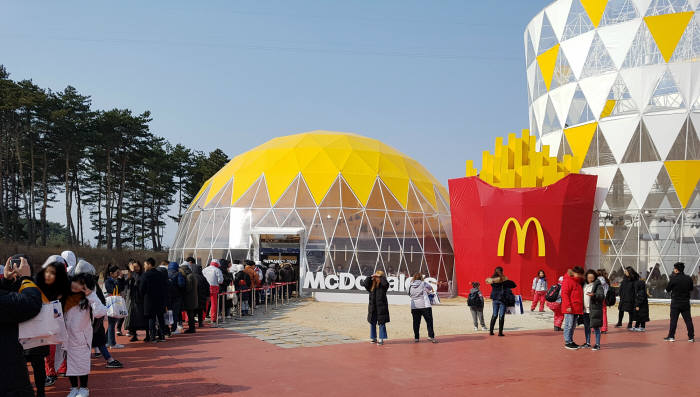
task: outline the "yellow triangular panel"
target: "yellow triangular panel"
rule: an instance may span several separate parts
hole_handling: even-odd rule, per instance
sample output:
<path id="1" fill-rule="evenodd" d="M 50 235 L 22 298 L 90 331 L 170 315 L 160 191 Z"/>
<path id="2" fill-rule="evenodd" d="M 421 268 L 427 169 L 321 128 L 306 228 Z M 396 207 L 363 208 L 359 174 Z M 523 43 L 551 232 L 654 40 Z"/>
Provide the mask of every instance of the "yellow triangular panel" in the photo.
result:
<path id="1" fill-rule="evenodd" d="M 668 62 L 673 54 L 680 39 L 688 24 L 693 16 L 694 12 L 690 11 L 686 12 L 649 16 L 645 17 L 644 19 L 654 39 L 666 62 Z"/>
<path id="2" fill-rule="evenodd" d="M 558 44 L 548 50 L 537 56 L 537 61 L 545 83 L 547 90 L 549 91 L 556 63 L 558 56 L 559 48 L 559 44 Z"/>
<path id="3" fill-rule="evenodd" d="M 579 126 L 570 128 L 564 130 L 564 133 L 575 158 L 572 165 L 573 165 L 572 169 L 579 170 L 581 167 L 586 156 L 597 127 L 597 123 L 590 123 Z"/>
<path id="4" fill-rule="evenodd" d="M 386 176 L 381 178 L 384 183 L 402 206 L 406 209 L 408 198 L 408 190 L 409 182 L 408 178 L 396 177 L 388 177 Z"/>
<path id="5" fill-rule="evenodd" d="M 605 105 L 603 111 L 601 112 L 600 119 L 607 117 L 609 117 L 612 112 L 614 109 L 617 101 L 613 99 L 608 99 L 610 100 L 607 100 Z"/>
<path id="6" fill-rule="evenodd" d="M 211 182 L 214 177 L 212 177 L 203 184 L 199 191 L 191 202 L 190 207 L 195 203 L 197 202 L 197 201 L 206 190 L 209 186 Z"/>
<path id="7" fill-rule="evenodd" d="M 608 1 L 609 0 L 581 0 L 581 4 L 589 17 L 594 26 L 594 27 L 598 28 Z"/>
<path id="8" fill-rule="evenodd" d="M 343 169 L 342 174 L 350 187 L 360 201 L 362 205 L 366 205 L 373 186 L 377 177 L 377 167 L 379 154 L 376 151 L 371 153 L 352 153 L 348 158 Z"/>
<path id="9" fill-rule="evenodd" d="M 680 161 L 666 161 L 665 164 L 666 169 L 673 184 L 677 195 L 684 209 L 687 205 L 700 179 L 700 160 L 682 160 Z"/>

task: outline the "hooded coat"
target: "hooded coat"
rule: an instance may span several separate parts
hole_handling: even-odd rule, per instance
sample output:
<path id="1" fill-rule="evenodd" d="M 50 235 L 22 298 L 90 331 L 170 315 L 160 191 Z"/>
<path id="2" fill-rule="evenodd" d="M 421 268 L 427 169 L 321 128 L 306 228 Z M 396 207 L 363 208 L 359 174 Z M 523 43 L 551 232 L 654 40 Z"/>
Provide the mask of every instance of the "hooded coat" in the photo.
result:
<path id="1" fill-rule="evenodd" d="M 625 276 L 619 287 L 619 310 L 622 311 L 633 312 L 635 308 L 635 281 Z"/>
<path id="2" fill-rule="evenodd" d="M 90 373 L 92 339 L 93 337 L 93 329 L 92 325 L 93 319 L 102 318 L 106 316 L 106 308 L 100 301 L 94 290 L 87 298 L 88 305 L 85 309 L 81 308 L 80 304 L 76 304 L 70 307 L 67 303 L 64 313 L 67 335 L 67 341 L 62 344 L 67 353 L 67 367 L 66 376 L 82 376 Z M 72 301 L 72 296 L 68 296 L 67 302 Z M 82 296 L 76 299 L 81 300 Z"/>
<path id="3" fill-rule="evenodd" d="M 94 318 L 92 326 L 93 326 L 93 333 L 92 344 L 91 344 L 93 348 L 106 345 L 107 341 L 106 332 L 104 325 L 104 318 Z M 104 295 L 101 289 L 96 282 L 94 293 L 103 305 L 107 303 Z"/>
<path id="4" fill-rule="evenodd" d="M 583 290 L 582 286 L 583 278 L 565 274 L 561 289 L 562 302 L 561 303 L 561 310 L 563 314 L 570 314 L 583 315 Z M 570 307 L 571 311 L 568 310 Z"/>
<path id="5" fill-rule="evenodd" d="M 428 293 L 432 291 L 432 286 L 426 282 L 422 280 L 418 279 L 411 282 L 408 288 L 408 294 L 411 299 L 411 309 L 420 309 L 431 308 L 431 304 L 428 295 Z"/>
<path id="6" fill-rule="evenodd" d="M 167 304 L 168 296 L 168 282 L 167 275 L 156 268 L 152 268 L 143 274 L 139 287 L 139 293 L 143 302 L 144 316 L 149 317 L 164 313 Z"/>
<path id="7" fill-rule="evenodd" d="M 206 278 L 204 277 L 201 266 L 195 263 L 193 273 L 197 280 L 198 302 L 198 309 L 205 311 L 206 303 L 209 299 L 210 295 L 210 286 Z"/>
<path id="8" fill-rule="evenodd" d="M 369 293 L 369 300 L 367 321 L 370 323 L 384 324 L 390 322 L 390 318 L 388 306 L 387 293 L 389 287 L 389 283 L 386 277 L 382 276 L 379 284 L 373 291 L 371 290 L 373 282 L 372 277 L 368 277 L 363 281 L 363 285 Z"/>
<path id="9" fill-rule="evenodd" d="M 175 262 L 170 262 L 168 266 L 168 294 L 169 300 L 168 305 L 173 311 L 173 313 L 178 313 L 182 310 L 183 297 L 186 291 L 186 279 L 179 271 L 179 265 Z"/>
<path id="10" fill-rule="evenodd" d="M 197 310 L 199 306 L 198 295 L 198 281 L 196 275 L 193 273 L 188 265 L 182 265 L 179 267 L 179 271 L 184 278 L 186 282 L 183 297 L 183 304 L 182 308 L 187 311 Z"/>
<path id="11" fill-rule="evenodd" d="M 642 280 L 638 280 L 634 282 L 634 301 L 635 313 L 634 320 L 641 322 L 646 322 L 650 321 L 649 314 L 649 308 L 648 297 L 646 289 L 646 283 Z M 637 307 L 640 310 L 636 310 Z"/>
<path id="12" fill-rule="evenodd" d="M 3 380 L 0 384 L 0 396 L 33 396 L 34 392 L 29 377 L 22 347 L 18 340 L 18 324 L 34 317 L 39 313 L 42 307 L 42 299 L 40 290 L 28 276 L 18 282 L 12 283 L 5 279 L 0 280 L 0 350 L 2 354 L 0 361 L 0 371 L 3 375 Z"/>
<path id="13" fill-rule="evenodd" d="M 125 320 L 124 328 L 128 330 L 148 330 L 148 325 L 144 316 L 143 301 L 139 291 L 142 273 L 132 272 L 130 277 L 127 282 L 127 292 L 126 301 L 128 309 L 128 314 Z"/>
<path id="14" fill-rule="evenodd" d="M 590 297 L 589 315 L 591 328 L 597 328 L 602 327 L 603 323 L 603 309 L 605 298 L 604 288 L 599 279 L 596 279 L 593 284 L 592 291 L 593 296 Z"/>

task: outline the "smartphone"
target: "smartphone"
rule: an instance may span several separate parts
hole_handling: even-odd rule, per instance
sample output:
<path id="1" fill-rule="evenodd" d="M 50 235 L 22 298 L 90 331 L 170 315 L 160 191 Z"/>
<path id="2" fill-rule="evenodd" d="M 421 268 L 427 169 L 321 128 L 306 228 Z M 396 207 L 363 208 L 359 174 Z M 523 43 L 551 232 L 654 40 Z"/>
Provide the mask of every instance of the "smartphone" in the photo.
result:
<path id="1" fill-rule="evenodd" d="M 16 268 L 20 268 L 19 267 L 21 263 L 21 257 L 17 258 L 12 258 L 11 261 L 11 267 L 12 269 Z"/>

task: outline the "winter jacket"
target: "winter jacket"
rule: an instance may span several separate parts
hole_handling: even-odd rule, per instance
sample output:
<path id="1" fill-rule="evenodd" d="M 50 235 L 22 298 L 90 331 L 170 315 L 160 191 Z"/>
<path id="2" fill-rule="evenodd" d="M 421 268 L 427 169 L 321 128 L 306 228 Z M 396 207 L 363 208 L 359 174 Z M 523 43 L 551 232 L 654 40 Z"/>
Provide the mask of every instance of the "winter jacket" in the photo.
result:
<path id="1" fill-rule="evenodd" d="M 294 272 L 291 266 L 284 266 L 280 272 L 281 280 L 283 282 L 293 282 L 294 280 Z"/>
<path id="2" fill-rule="evenodd" d="M 484 298 L 479 288 L 471 288 L 470 293 L 469 291 L 469 296 L 472 296 L 472 294 L 477 294 L 475 295 L 479 297 L 479 303 L 475 305 L 469 306 L 470 308 L 478 311 L 483 310 L 484 306 Z"/>
<path id="3" fill-rule="evenodd" d="M 413 280 L 410 285 L 407 292 L 411 299 L 411 309 L 419 309 L 430 308 L 431 306 L 430 300 L 428 294 L 433 291 L 432 286 L 426 282 L 422 280 Z"/>
<path id="4" fill-rule="evenodd" d="M 13 283 L 5 279 L 0 280 L 0 356 L 0 372 L 4 378 L 0 383 L 0 396 L 33 396 L 34 392 L 28 374 L 26 362 L 23 353 L 23 349 L 18 340 L 18 324 L 34 317 L 39 313 L 42 307 L 42 299 L 40 290 L 29 277 L 23 277 L 20 281 Z"/>
<path id="5" fill-rule="evenodd" d="M 109 276 L 104 283 L 104 294 L 111 297 L 117 290 L 120 295 L 125 292 L 127 283 L 126 280 L 121 277 L 115 279 Z"/>
<path id="6" fill-rule="evenodd" d="M 590 326 L 593 328 L 598 328 L 603 326 L 603 309 L 605 297 L 603 285 L 602 286 L 601 281 L 596 279 L 593 283 L 586 284 L 583 288 L 584 296 L 584 311 L 589 314 L 590 322 Z M 588 296 L 589 291 L 593 296 Z"/>
<path id="7" fill-rule="evenodd" d="M 197 280 L 198 302 L 198 309 L 204 310 L 206 306 L 206 302 L 209 300 L 210 294 L 210 286 L 203 274 L 202 269 L 200 265 L 194 265 L 194 275 Z"/>
<path id="8" fill-rule="evenodd" d="M 274 268 L 270 267 L 266 272 L 265 277 L 265 281 L 267 285 L 272 284 L 276 282 L 277 280 L 277 274 Z"/>
<path id="9" fill-rule="evenodd" d="M 155 268 L 153 268 L 143 274 L 139 287 L 139 293 L 143 301 L 144 315 L 146 318 L 164 313 L 168 299 L 168 283 L 167 275 Z"/>
<path id="10" fill-rule="evenodd" d="M 516 283 L 504 276 L 505 277 L 499 278 L 491 278 L 487 279 L 487 283 L 491 285 L 492 289 L 490 296 L 492 300 L 501 302 L 505 302 L 506 295 L 512 294 L 511 289 L 516 287 Z"/>
<path id="11" fill-rule="evenodd" d="M 562 302 L 561 303 L 561 309 L 563 314 L 572 314 L 583 315 L 583 290 L 582 286 L 583 278 L 572 276 L 565 274 L 561 289 Z"/>
<path id="12" fill-rule="evenodd" d="M 144 315 L 143 301 L 139 291 L 140 285 L 140 281 L 142 277 L 142 273 L 132 273 L 130 278 L 127 281 L 127 294 L 126 301 L 128 309 L 128 314 L 124 323 L 124 328 L 128 330 L 144 330 L 148 329 L 148 325 Z"/>
<path id="13" fill-rule="evenodd" d="M 547 284 L 546 278 L 535 277 L 533 280 L 532 285 L 532 290 L 535 291 L 539 291 L 546 292 L 548 287 Z"/>
<path id="14" fill-rule="evenodd" d="M 682 311 L 688 309 L 690 306 L 690 295 L 693 288 L 693 282 L 690 276 L 683 273 L 672 274 L 669 282 L 666 288 L 667 292 L 671 293 L 671 308 L 677 309 Z"/>
<path id="15" fill-rule="evenodd" d="M 223 283 L 223 274 L 221 270 L 217 266 L 213 265 L 208 265 L 202 272 L 203 276 L 206 278 L 207 282 L 210 286 L 218 286 Z"/>
<path id="16" fill-rule="evenodd" d="M 189 266 L 180 266 L 179 270 L 186 282 L 185 287 L 185 291 L 183 295 L 183 304 L 182 308 L 187 311 L 191 311 L 199 309 L 198 288 L 198 281 L 196 276 L 191 270 Z"/>
<path id="17" fill-rule="evenodd" d="M 635 311 L 634 320 L 641 322 L 646 322 L 650 321 L 649 314 L 649 308 L 648 297 L 646 289 L 646 283 L 642 280 L 638 280 L 634 283 L 635 293 L 635 302 L 634 300 Z M 639 310 L 635 309 L 639 308 Z"/>
<path id="18" fill-rule="evenodd" d="M 93 334 L 93 330 L 92 325 L 93 319 L 102 318 L 106 315 L 106 308 L 100 301 L 96 293 L 94 291 L 87 297 L 88 307 L 84 309 L 78 304 L 66 309 L 64 315 L 66 325 L 67 335 L 67 341 L 62 345 L 67 353 L 67 369 L 66 376 L 79 376 L 88 375 L 90 371 L 91 350 Z"/>
<path id="19" fill-rule="evenodd" d="M 363 285 L 369 293 L 369 300 L 367 321 L 373 323 L 384 324 L 390 322 L 389 308 L 388 307 L 387 292 L 389 288 L 389 283 L 386 277 L 382 276 L 379 284 L 372 292 L 371 288 L 373 283 L 373 277 L 368 277 L 363 281 Z"/>
<path id="20" fill-rule="evenodd" d="M 179 265 L 175 262 L 171 262 L 168 267 L 168 295 L 169 299 L 168 303 L 168 307 L 172 309 L 174 313 L 181 311 L 183 299 L 186 289 L 186 279 L 179 271 Z"/>
<path id="21" fill-rule="evenodd" d="M 92 322 L 93 331 L 93 335 L 92 342 L 91 346 L 94 348 L 106 345 L 107 341 L 106 332 L 104 325 L 104 318 L 93 318 L 93 324 Z M 106 305 L 106 300 L 104 295 L 101 289 L 97 283 L 95 287 L 94 293 L 103 305 Z"/>
<path id="22" fill-rule="evenodd" d="M 635 308 L 635 291 L 634 280 L 625 277 L 621 283 L 619 289 L 619 311 L 625 311 L 632 312 Z"/>

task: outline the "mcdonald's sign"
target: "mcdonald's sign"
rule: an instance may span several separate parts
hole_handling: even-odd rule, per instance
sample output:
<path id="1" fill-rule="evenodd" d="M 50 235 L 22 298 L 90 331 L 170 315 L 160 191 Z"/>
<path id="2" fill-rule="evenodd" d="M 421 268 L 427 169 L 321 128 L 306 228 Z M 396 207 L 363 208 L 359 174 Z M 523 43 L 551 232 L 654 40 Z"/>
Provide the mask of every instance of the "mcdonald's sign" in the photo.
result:
<path id="1" fill-rule="evenodd" d="M 496 266 L 501 266 L 510 280 L 518 284 L 514 291 L 525 299 L 531 299 L 530 282 L 539 269 L 543 269 L 551 281 L 555 280 L 573 265 L 585 263 L 590 230 L 598 231 L 597 219 L 592 222 L 596 184 L 596 175 L 571 174 L 551 185 L 540 188 L 501 188 L 491 185 L 476 176 L 449 180 L 453 243 L 458 294 L 467 298 L 472 281 L 482 282 L 482 293 L 489 294 L 490 286 L 483 284 L 484 280 L 492 275 Z"/>
<path id="2" fill-rule="evenodd" d="M 513 224 L 516 232 L 515 234 L 517 239 L 518 254 L 525 254 L 525 243 L 529 226 L 533 223 L 536 229 L 538 248 L 538 256 L 544 257 L 546 252 L 543 230 L 541 224 L 537 218 L 533 217 L 528 218 L 522 226 L 521 225 L 516 218 L 512 217 L 506 220 L 501 229 L 500 236 L 499 235 L 497 256 L 502 257 L 504 256 L 504 252 L 506 236 L 510 225 Z"/>

